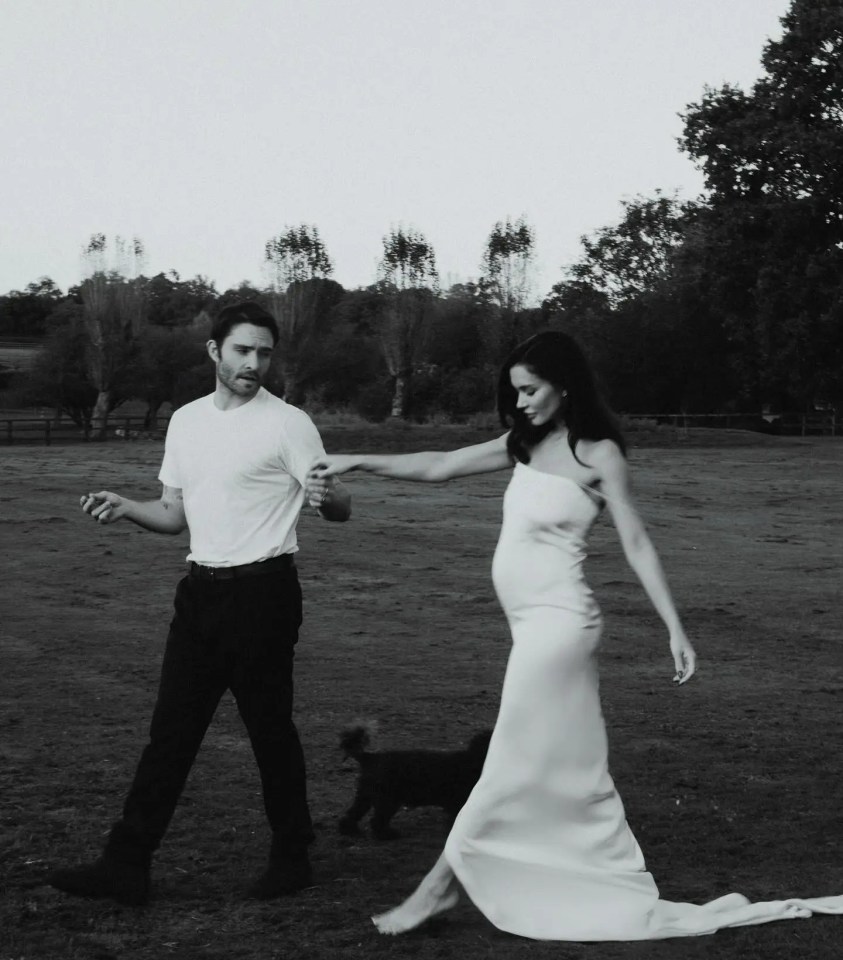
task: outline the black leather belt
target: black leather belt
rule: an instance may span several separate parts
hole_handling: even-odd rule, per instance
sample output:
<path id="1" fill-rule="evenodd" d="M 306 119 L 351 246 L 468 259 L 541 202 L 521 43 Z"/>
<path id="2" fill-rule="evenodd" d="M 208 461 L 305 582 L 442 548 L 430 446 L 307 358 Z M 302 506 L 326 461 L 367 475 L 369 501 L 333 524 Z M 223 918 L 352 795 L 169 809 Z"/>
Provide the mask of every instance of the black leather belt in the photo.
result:
<path id="1" fill-rule="evenodd" d="M 188 575 L 193 578 L 216 581 L 234 579 L 288 570 L 295 567 L 294 554 L 290 553 L 252 563 L 234 566 L 206 566 L 190 561 L 188 569 Z"/>

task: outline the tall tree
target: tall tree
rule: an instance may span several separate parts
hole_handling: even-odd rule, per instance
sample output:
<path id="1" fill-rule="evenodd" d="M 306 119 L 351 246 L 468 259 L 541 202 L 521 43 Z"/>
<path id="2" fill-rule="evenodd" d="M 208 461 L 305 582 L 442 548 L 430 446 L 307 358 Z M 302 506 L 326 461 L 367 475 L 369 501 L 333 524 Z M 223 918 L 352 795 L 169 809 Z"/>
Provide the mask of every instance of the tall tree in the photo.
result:
<path id="1" fill-rule="evenodd" d="M 492 229 L 486 243 L 482 261 L 484 282 L 501 308 L 514 313 L 524 308 L 532 289 L 531 271 L 535 254 L 535 232 L 523 217 L 513 220 L 508 217 L 503 221 L 498 221 Z"/>
<path id="2" fill-rule="evenodd" d="M 61 414 L 65 414 L 82 429 L 87 439 L 90 434 L 91 416 L 99 393 L 86 374 L 87 340 L 84 325 L 72 321 L 57 324 L 48 334 L 35 357 L 32 367 L 27 373 L 24 389 L 24 400 L 32 406 L 45 406 L 54 408 L 57 422 Z"/>
<path id="3" fill-rule="evenodd" d="M 264 271 L 268 285 L 267 298 L 268 306 L 279 326 L 279 341 L 270 371 L 270 384 L 279 389 L 292 404 L 304 401 L 304 388 L 307 375 L 306 360 L 319 333 L 320 322 L 326 319 L 341 290 L 338 284 L 328 282 L 333 270 L 333 264 L 315 226 L 302 224 L 296 227 L 289 227 L 282 233 L 266 242 L 264 250 Z"/>
<path id="4" fill-rule="evenodd" d="M 158 412 L 163 403 L 177 404 L 185 378 L 205 380 L 210 390 L 212 385 L 211 369 L 204 343 L 196 334 L 195 330 L 186 326 L 174 327 L 149 324 L 144 332 L 128 364 L 121 384 L 125 392 L 132 397 L 147 402 L 144 425 L 147 429 L 156 427 Z"/>
<path id="5" fill-rule="evenodd" d="M 0 298 L 0 336 L 20 338 L 40 338 L 49 331 L 49 316 L 63 300 L 63 294 L 51 278 L 45 276 L 28 284 L 24 291 L 13 290 Z"/>
<path id="6" fill-rule="evenodd" d="M 470 367 L 482 368 L 492 380 L 495 374 L 487 365 L 486 345 L 483 339 L 496 309 L 480 282 L 454 283 L 441 297 L 439 307 L 434 316 L 431 341 L 428 357 L 429 361 L 444 369 L 463 370 Z"/>
<path id="7" fill-rule="evenodd" d="M 87 376 L 98 393 L 92 414 L 92 435 L 96 438 L 104 438 L 109 414 L 117 403 L 119 380 L 124 374 L 146 320 L 147 308 L 147 282 L 142 275 L 144 256 L 143 244 L 137 237 L 128 243 L 118 236 L 110 243 L 104 234 L 93 234 L 83 250 L 83 258 L 88 274 L 78 288 L 83 306 L 82 318 L 85 337 Z"/>
<path id="8" fill-rule="evenodd" d="M 693 275 L 683 276 L 679 259 L 694 221 L 694 206 L 658 193 L 652 198 L 638 198 L 622 203 L 624 215 L 618 224 L 598 229 L 592 237 L 582 237 L 583 255 L 566 270 L 566 278 L 555 285 L 542 307 L 550 323 L 571 333 L 589 353 L 611 388 L 613 401 L 624 409 L 645 412 L 684 409 L 712 401 L 709 393 L 703 402 L 696 380 L 706 380 L 718 348 L 702 335 L 709 318 L 695 309 L 693 297 L 684 293 Z"/>
<path id="9" fill-rule="evenodd" d="M 201 312 L 212 309 L 218 297 L 214 282 L 200 275 L 188 280 L 183 280 L 175 269 L 164 273 L 159 273 L 149 279 L 147 288 L 149 307 L 147 312 L 150 325 L 174 328 L 191 324 Z"/>
<path id="10" fill-rule="evenodd" d="M 379 323 L 379 340 L 383 356 L 394 383 L 391 416 L 404 417 L 409 400 L 414 366 L 421 360 L 426 343 L 439 282 L 434 250 L 422 233 L 411 228 L 397 227 L 383 237 L 383 254 L 378 265 L 378 285 L 383 297 L 383 307 Z"/>
<path id="11" fill-rule="evenodd" d="M 570 280 L 582 283 L 604 294 L 611 305 L 618 305 L 652 289 L 655 284 L 666 276 L 672 257 L 682 240 L 689 209 L 674 196 L 666 196 L 657 191 L 655 197 L 621 201 L 623 216 L 618 224 L 598 229 L 593 237 L 583 236 L 581 242 L 584 252 L 582 258 L 569 269 Z"/>
<path id="12" fill-rule="evenodd" d="M 321 338 L 312 360 L 308 362 L 308 392 L 317 391 L 321 401 L 329 406 L 361 406 L 358 402 L 360 395 L 376 395 L 379 400 L 389 392 L 385 381 L 388 376 L 379 346 L 378 331 L 383 298 L 374 286 L 344 292 L 332 310 L 329 337 Z"/>
<path id="13" fill-rule="evenodd" d="M 703 170 L 707 190 L 706 205 L 701 217 L 700 259 L 707 269 L 710 300 L 733 346 L 734 363 L 748 401 L 809 405 L 820 398 L 843 397 L 843 167 L 843 6 L 836 0 L 794 0 L 782 20 L 783 36 L 766 44 L 762 58 L 763 74 L 748 94 L 733 86 L 706 90 L 700 102 L 688 106 L 681 145 Z"/>
<path id="14" fill-rule="evenodd" d="M 535 232 L 522 216 L 513 221 L 509 216 L 503 221 L 497 221 L 487 239 L 482 259 L 481 287 L 498 309 L 491 311 L 483 332 L 489 359 L 496 363 L 513 339 L 515 317 L 526 305 L 532 291 L 535 250 Z"/>

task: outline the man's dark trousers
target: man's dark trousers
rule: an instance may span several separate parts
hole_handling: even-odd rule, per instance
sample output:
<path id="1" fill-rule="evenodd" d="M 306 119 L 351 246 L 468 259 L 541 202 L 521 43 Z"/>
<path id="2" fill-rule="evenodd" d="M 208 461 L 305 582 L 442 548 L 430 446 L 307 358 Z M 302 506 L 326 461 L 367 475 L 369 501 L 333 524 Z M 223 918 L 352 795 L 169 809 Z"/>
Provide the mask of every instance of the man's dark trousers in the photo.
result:
<path id="1" fill-rule="evenodd" d="M 166 645 L 157 700 L 150 727 L 150 740 L 143 752 L 120 819 L 112 828 L 106 851 L 116 859 L 147 864 L 164 835 L 206 731 L 224 692 L 231 689 L 247 730 L 261 776 L 265 808 L 273 834 L 271 860 L 302 857 L 314 836 L 307 804 L 305 764 L 299 737 L 292 719 L 294 650 L 302 617 L 301 589 L 293 562 L 279 567 L 269 562 L 267 572 L 228 579 L 186 577 L 178 584 L 173 618 Z"/>

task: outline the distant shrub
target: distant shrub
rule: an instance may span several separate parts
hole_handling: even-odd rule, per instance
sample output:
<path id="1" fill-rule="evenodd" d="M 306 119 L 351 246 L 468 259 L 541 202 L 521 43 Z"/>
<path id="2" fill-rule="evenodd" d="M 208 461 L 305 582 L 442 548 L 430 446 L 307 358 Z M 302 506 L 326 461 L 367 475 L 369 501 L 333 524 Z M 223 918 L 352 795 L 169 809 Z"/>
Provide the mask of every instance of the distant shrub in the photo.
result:
<path id="1" fill-rule="evenodd" d="M 390 379 L 377 379 L 359 388 L 354 401 L 354 408 L 359 415 L 371 422 L 382 422 L 390 416 L 392 407 L 393 387 Z"/>
<path id="2" fill-rule="evenodd" d="M 172 402 L 175 409 L 187 403 L 213 392 L 215 386 L 214 373 L 212 365 L 204 361 L 179 373 L 175 381 Z"/>
<path id="3" fill-rule="evenodd" d="M 13 367 L 0 363 L 0 392 L 5 392 L 13 390 L 15 386 L 20 384 L 21 380 L 20 373 Z"/>
<path id="4" fill-rule="evenodd" d="M 431 365 L 420 369 L 414 373 L 408 414 L 410 419 L 419 422 L 442 418 L 457 422 L 463 422 L 472 415 L 490 410 L 494 405 L 495 377 L 483 368 L 469 368 L 461 370 L 450 370 Z"/>
<path id="5" fill-rule="evenodd" d="M 441 411 L 460 423 L 473 414 L 490 410 L 495 404 L 495 376 L 487 370 L 479 368 L 469 368 L 448 373 L 443 377 L 438 399 L 438 405 Z"/>

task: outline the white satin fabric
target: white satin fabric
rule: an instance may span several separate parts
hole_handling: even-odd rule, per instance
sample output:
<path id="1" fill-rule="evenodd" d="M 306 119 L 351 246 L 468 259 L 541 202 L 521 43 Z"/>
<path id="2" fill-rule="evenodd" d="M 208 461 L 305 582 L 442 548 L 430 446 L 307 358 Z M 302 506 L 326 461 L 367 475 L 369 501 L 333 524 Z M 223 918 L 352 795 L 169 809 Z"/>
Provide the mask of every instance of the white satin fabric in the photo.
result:
<path id="1" fill-rule="evenodd" d="M 511 627 L 513 644 L 504 682 L 499 713 L 482 776 L 456 821 L 446 843 L 445 856 L 471 900 L 500 930 L 535 939 L 581 941 L 627 941 L 707 934 L 721 928 L 809 916 L 813 913 L 843 913 L 843 896 L 753 903 L 734 893 L 702 905 L 663 901 L 626 820 L 623 805 L 608 771 L 606 733 L 599 700 L 595 653 L 601 634 L 601 614 L 583 575 L 585 538 L 600 509 L 595 496 L 571 480 L 517 464 L 505 496 L 503 524 L 493 564 L 493 582 Z"/>

